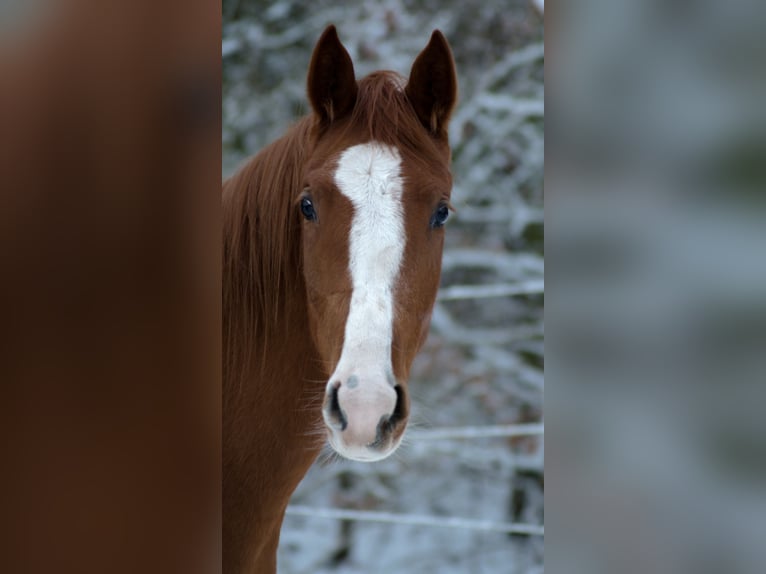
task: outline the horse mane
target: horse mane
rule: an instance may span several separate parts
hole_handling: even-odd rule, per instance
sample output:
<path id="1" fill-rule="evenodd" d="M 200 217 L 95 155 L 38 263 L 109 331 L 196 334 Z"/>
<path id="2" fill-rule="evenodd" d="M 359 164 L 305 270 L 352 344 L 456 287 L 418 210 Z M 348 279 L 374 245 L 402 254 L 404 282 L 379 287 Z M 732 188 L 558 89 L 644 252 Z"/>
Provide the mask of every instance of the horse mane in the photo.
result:
<path id="1" fill-rule="evenodd" d="M 223 367 L 224 381 L 243 380 L 257 336 L 268 338 L 277 323 L 287 296 L 281 296 L 300 279 L 300 217 L 294 204 L 303 186 L 303 167 L 321 127 L 314 115 L 307 115 L 291 127 L 284 136 L 263 149 L 223 184 L 223 251 L 222 258 L 223 338 L 224 348 Z M 444 150 L 421 124 L 404 91 L 405 79 L 395 72 L 381 71 L 371 74 L 359 81 L 357 99 L 350 118 L 339 137 L 343 138 L 347 132 L 362 133 L 362 138 L 396 146 L 416 162 L 427 162 L 432 169 L 445 170 L 445 177 L 450 173 L 436 158 L 443 156 Z"/>
<path id="2" fill-rule="evenodd" d="M 299 271 L 298 248 L 300 229 L 294 202 L 302 186 L 302 168 L 307 155 L 311 122 L 309 118 L 304 118 L 291 127 L 285 135 L 265 148 L 249 161 L 233 176 L 224 182 L 222 202 L 223 211 L 222 296 L 223 302 L 224 381 L 243 376 L 254 346 L 256 333 L 267 334 L 276 322 L 280 308 L 280 296 L 293 281 Z"/>

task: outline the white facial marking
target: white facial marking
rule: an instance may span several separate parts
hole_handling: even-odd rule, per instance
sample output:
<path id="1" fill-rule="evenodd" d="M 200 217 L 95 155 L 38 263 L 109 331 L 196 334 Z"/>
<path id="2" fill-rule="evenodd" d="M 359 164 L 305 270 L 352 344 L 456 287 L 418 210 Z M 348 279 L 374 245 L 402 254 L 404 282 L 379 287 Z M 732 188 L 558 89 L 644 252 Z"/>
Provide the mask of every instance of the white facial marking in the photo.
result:
<path id="1" fill-rule="evenodd" d="M 381 422 L 393 414 L 397 404 L 398 395 L 391 383 L 391 351 L 393 335 L 394 295 L 405 244 L 404 219 L 402 202 L 403 182 L 401 174 L 401 157 L 397 149 L 374 142 L 350 147 L 341 154 L 335 176 L 335 182 L 341 193 L 351 201 L 354 209 L 349 238 L 349 268 L 352 284 L 352 292 L 340 360 L 328 383 L 328 394 L 338 382 L 337 401 L 345 419 L 339 430 L 325 411 L 325 422 L 332 431 L 328 436 L 332 447 L 343 456 L 357 460 L 379 460 L 391 454 L 401 441 L 401 437 L 383 448 L 376 447 Z"/>
<path id="2" fill-rule="evenodd" d="M 349 240 L 349 267 L 353 289 L 345 331 L 344 345 L 336 372 L 343 372 L 347 369 L 362 370 L 373 369 L 384 376 L 391 369 L 391 348 L 393 333 L 394 293 L 405 244 L 404 219 L 402 203 L 403 182 L 401 174 L 401 157 L 397 149 L 374 142 L 349 147 L 340 157 L 335 175 L 335 182 L 340 191 L 353 203 L 354 211 Z"/>

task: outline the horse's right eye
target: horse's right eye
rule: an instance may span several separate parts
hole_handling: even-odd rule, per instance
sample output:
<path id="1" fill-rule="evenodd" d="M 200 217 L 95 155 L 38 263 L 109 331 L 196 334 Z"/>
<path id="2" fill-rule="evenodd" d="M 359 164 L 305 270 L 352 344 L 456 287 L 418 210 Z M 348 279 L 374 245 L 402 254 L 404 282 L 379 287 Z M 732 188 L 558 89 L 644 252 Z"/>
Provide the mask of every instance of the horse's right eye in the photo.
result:
<path id="1" fill-rule="evenodd" d="M 447 204 L 443 203 L 438 206 L 436 210 L 433 214 L 431 218 L 430 224 L 431 228 L 437 228 L 442 227 L 445 223 L 449 215 L 449 208 Z"/>
<path id="2" fill-rule="evenodd" d="M 305 219 L 309 221 L 316 221 L 317 215 L 313 203 L 309 197 L 304 197 L 301 199 L 300 208 L 302 213 Z"/>

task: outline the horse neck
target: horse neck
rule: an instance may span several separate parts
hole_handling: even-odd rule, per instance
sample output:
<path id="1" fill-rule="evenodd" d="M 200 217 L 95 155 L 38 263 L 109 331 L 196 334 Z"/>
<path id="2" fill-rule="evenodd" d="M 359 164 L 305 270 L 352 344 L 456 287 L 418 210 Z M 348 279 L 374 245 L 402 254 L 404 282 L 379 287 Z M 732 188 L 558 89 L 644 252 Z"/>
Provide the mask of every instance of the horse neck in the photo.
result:
<path id="1" fill-rule="evenodd" d="M 224 547 L 231 571 L 240 571 L 233 565 L 257 564 L 256 571 L 272 571 L 281 518 L 290 496 L 320 450 L 322 442 L 312 432 L 320 423 L 324 385 L 309 329 L 305 286 L 300 266 L 300 223 L 289 217 L 296 214 L 294 202 L 302 184 L 300 171 L 305 157 L 305 143 L 296 139 L 308 134 L 300 123 L 292 133 L 268 147 L 223 185 L 223 348 L 224 356 L 223 401 Z"/>

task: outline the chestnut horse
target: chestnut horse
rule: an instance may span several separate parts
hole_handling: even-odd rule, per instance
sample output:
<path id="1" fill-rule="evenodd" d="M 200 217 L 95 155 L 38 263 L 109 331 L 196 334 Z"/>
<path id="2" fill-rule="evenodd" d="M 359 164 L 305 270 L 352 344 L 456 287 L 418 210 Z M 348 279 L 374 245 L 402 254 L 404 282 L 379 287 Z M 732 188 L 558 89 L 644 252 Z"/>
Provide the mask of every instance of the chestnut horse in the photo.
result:
<path id="1" fill-rule="evenodd" d="M 320 37 L 310 63 L 307 86 L 312 112 L 252 159 L 223 185 L 223 561 L 225 573 L 274 573 L 280 527 L 289 498 L 323 446 L 325 437 L 338 454 L 353 460 L 372 461 L 388 457 L 400 444 L 409 416 L 408 374 L 414 357 L 426 338 L 440 277 L 444 224 L 449 212 L 451 181 L 447 124 L 456 101 L 457 83 L 452 53 L 442 33 L 435 30 L 428 45 L 415 59 L 408 82 L 393 72 L 376 72 L 357 82 L 351 59 L 332 25 Z"/>

